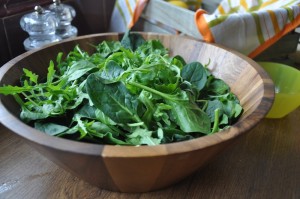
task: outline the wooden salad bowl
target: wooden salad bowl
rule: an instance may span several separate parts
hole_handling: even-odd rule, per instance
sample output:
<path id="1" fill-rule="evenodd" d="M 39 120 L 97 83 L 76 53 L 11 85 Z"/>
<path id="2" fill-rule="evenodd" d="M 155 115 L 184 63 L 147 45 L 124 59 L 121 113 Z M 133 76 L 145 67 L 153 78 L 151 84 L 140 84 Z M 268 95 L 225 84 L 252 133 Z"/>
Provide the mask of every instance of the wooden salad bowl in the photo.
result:
<path id="1" fill-rule="evenodd" d="M 104 189 L 122 192 L 146 192 L 164 188 L 185 178 L 205 165 L 217 155 L 261 121 L 268 112 L 273 102 L 274 96 L 274 86 L 272 81 L 264 70 L 254 61 L 234 51 L 203 42 L 180 36 L 151 33 L 141 33 L 145 39 L 159 39 L 170 51 L 171 55 L 181 55 L 187 62 L 198 61 L 204 64 L 210 62 L 208 67 L 215 76 L 225 81 L 231 88 L 233 93 L 238 96 L 244 111 L 238 122 L 228 129 L 217 133 L 192 140 L 154 146 L 123 146 L 105 145 L 85 143 L 51 136 L 41 132 L 24 123 L 19 119 L 20 107 L 11 96 L 1 96 L 0 109 L 0 120 L 2 124 L 21 137 L 30 145 L 42 154 L 74 175 L 94 185 Z M 27 52 L 19 56 L 2 66 L 0 70 L 0 77 L 1 85 L 17 85 L 22 72 L 23 66 L 44 78 L 47 73 L 47 68 L 50 60 L 55 60 L 59 51 L 65 54 L 74 49 L 75 45 L 79 44 L 81 48 L 91 52 L 94 48 L 89 44 L 97 44 L 104 40 L 120 40 L 124 34 L 112 33 L 105 33 L 78 37 L 45 47 L 41 49 Z"/>

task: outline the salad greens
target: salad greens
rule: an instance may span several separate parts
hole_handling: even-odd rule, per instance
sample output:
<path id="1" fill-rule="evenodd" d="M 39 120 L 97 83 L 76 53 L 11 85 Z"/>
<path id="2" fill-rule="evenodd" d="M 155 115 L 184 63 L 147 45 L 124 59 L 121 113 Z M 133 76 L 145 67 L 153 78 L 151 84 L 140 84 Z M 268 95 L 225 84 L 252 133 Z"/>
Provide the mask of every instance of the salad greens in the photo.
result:
<path id="1" fill-rule="evenodd" d="M 21 78 L 21 86 L 13 86 L 9 85 L 0 87 L 0 93 L 7 95 L 13 95 L 21 108 L 20 118 L 25 122 L 50 135 L 89 142 L 104 144 L 129 145 L 154 145 L 192 139 L 213 133 L 228 127 L 237 121 L 243 110 L 237 98 L 230 90 L 229 86 L 223 81 L 214 77 L 205 66 L 198 62 L 186 63 L 184 59 L 178 55 L 173 57 L 169 56 L 168 51 L 159 40 L 153 40 L 145 41 L 141 35 L 134 33 L 127 32 L 121 41 L 105 41 L 95 46 L 95 52 L 90 55 L 77 46 L 63 59 L 63 54 L 59 52 L 56 62 L 50 61 L 46 79 L 41 82 L 38 75 L 24 68 L 24 74 Z"/>

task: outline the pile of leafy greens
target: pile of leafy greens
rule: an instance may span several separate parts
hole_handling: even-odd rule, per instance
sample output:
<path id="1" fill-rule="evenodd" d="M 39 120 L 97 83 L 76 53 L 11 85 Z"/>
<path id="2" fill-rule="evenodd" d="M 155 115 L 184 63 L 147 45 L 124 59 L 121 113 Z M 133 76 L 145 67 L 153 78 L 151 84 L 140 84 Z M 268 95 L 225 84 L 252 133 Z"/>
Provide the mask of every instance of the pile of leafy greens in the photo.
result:
<path id="1" fill-rule="evenodd" d="M 237 120 L 243 111 L 236 96 L 231 91 L 227 84 L 223 81 L 214 77 L 205 66 L 198 62 L 186 63 L 182 57 L 178 56 L 170 57 L 167 50 L 158 39 L 146 41 L 139 34 L 127 32 L 121 41 L 104 41 L 95 47 L 95 52 L 90 55 L 77 46 L 63 60 L 62 53 L 58 54 L 56 62 L 50 61 L 47 76 L 43 82 L 38 81 L 38 75 L 24 68 L 24 74 L 21 78 L 21 86 L 4 86 L 0 88 L 0 93 L 7 95 L 13 95 L 21 107 L 20 118 L 36 128 L 50 135 L 88 142 L 104 144 L 129 145 L 154 145 L 175 142 L 192 139 L 217 132 L 222 129 L 227 128 Z"/>

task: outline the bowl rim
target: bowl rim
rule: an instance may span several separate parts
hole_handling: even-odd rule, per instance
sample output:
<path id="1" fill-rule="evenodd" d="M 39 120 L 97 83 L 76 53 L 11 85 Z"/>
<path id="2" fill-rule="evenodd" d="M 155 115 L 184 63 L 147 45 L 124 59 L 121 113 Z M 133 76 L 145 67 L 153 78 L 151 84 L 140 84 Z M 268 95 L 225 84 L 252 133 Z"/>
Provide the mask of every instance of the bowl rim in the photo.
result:
<path id="1" fill-rule="evenodd" d="M 29 141 L 57 150 L 69 152 L 75 152 L 78 154 L 116 158 L 125 158 L 153 157 L 184 153 L 210 147 L 235 138 L 247 132 L 259 123 L 258 122 L 268 113 L 274 99 L 274 86 L 272 81 L 269 76 L 263 68 L 253 60 L 242 54 L 236 51 L 217 44 L 209 43 L 189 37 L 162 33 L 142 32 L 138 32 L 142 34 L 161 36 L 181 37 L 221 48 L 243 59 L 251 65 L 256 70 L 262 81 L 264 92 L 262 99 L 259 102 L 258 106 L 255 111 L 254 111 L 241 120 L 237 121 L 234 125 L 227 129 L 214 134 L 208 135 L 190 140 L 173 143 L 163 144 L 152 146 L 121 146 L 87 143 L 60 138 L 48 135 L 24 123 L 8 111 L 3 104 L 0 96 L 0 122 L 10 130 Z M 101 33 L 86 35 L 68 39 L 48 45 L 38 49 L 26 52 L 16 57 L 5 64 L 0 69 L 0 82 L 7 71 L 16 63 L 22 59 L 29 56 L 37 51 L 55 46 L 57 44 L 61 44 L 75 40 L 83 39 L 92 37 L 107 36 L 117 36 L 124 33 L 114 33 L 109 32 L 105 33 Z M 243 129 L 243 132 L 239 132 L 239 129 Z M 248 122 L 244 122 L 246 118 Z M 139 148 L 139 150 L 135 150 L 135 148 Z"/>

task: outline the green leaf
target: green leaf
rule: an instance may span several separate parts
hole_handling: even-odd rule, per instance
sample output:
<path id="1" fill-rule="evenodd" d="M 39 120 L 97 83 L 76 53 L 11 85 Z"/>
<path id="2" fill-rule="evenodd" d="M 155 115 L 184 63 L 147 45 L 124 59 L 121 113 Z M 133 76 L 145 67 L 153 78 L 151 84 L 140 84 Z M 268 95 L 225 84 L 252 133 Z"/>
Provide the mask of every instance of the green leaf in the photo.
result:
<path id="1" fill-rule="evenodd" d="M 23 87 L 16 86 L 6 85 L 8 86 L 4 86 L 0 87 L 0 93 L 6 95 L 13 95 L 19 93 L 21 93 L 27 91 L 31 91 L 33 88 L 31 86 L 27 86 Z"/>
<path id="2" fill-rule="evenodd" d="M 91 100 L 95 106 L 114 121 L 120 123 L 141 122 L 141 120 L 137 114 L 137 109 L 138 103 L 137 96 L 130 94 L 124 85 L 120 82 L 109 84 L 104 84 L 101 76 L 97 73 L 89 75 L 86 85 L 87 87 L 87 92 Z"/>
<path id="3" fill-rule="evenodd" d="M 113 133 L 107 133 L 105 137 L 104 138 L 106 142 L 106 143 L 118 145 L 130 145 L 129 143 L 125 142 L 120 139 L 115 138 L 112 134 Z"/>
<path id="4" fill-rule="evenodd" d="M 37 75 L 34 73 L 25 68 L 23 68 L 23 70 L 25 74 L 25 76 L 29 78 L 30 81 L 36 84 L 38 83 L 38 75 Z"/>
<path id="5" fill-rule="evenodd" d="M 97 117 L 95 113 L 96 110 L 95 107 L 88 105 L 90 104 L 85 104 L 76 114 L 80 116 L 81 117 L 92 119 L 96 119 Z"/>
<path id="6" fill-rule="evenodd" d="M 57 64 L 60 64 L 62 60 L 63 53 L 61 52 L 59 52 L 56 59 Z"/>
<path id="7" fill-rule="evenodd" d="M 117 124 L 100 110 L 98 109 L 95 110 L 96 119 L 107 125 L 111 125 L 112 126 Z"/>
<path id="8" fill-rule="evenodd" d="M 68 81 L 72 81 L 77 79 L 81 77 L 87 73 L 88 72 L 95 68 L 98 68 L 94 64 L 86 60 L 80 60 L 80 61 L 73 63 L 68 69 L 64 75 L 68 77 Z"/>
<path id="9" fill-rule="evenodd" d="M 242 114 L 243 110 L 242 106 L 238 103 L 236 103 L 234 109 L 235 110 L 234 117 L 237 118 Z"/>
<path id="10" fill-rule="evenodd" d="M 121 43 L 118 41 L 104 41 L 97 46 L 96 47 L 97 50 L 102 57 L 106 58 L 111 54 L 120 50 L 121 46 Z"/>
<path id="11" fill-rule="evenodd" d="M 124 73 L 124 69 L 116 62 L 112 60 L 111 60 L 109 61 L 108 61 L 102 71 L 98 73 L 100 77 L 104 80 L 105 80 L 105 83 L 112 83 L 118 81 L 119 77 Z"/>
<path id="12" fill-rule="evenodd" d="M 146 129 L 139 128 L 135 129 L 133 133 L 126 136 L 129 137 L 125 140 L 129 143 L 133 145 L 150 145 L 148 146 L 156 145 L 160 144 L 161 140 L 161 138 L 156 138 L 152 137 L 153 132 Z"/>
<path id="13" fill-rule="evenodd" d="M 218 101 L 220 100 L 214 99 L 216 100 L 208 101 L 208 103 L 207 107 L 205 111 L 208 115 L 210 119 L 210 120 L 212 123 L 215 119 L 215 110 L 219 109 L 220 113 L 220 115 L 223 114 L 223 106 L 222 102 Z"/>
<path id="14" fill-rule="evenodd" d="M 203 89 L 206 83 L 207 79 L 207 78 L 204 66 L 198 62 L 193 62 L 183 67 L 181 76 L 182 76 L 183 79 L 189 82 L 199 91 Z"/>
<path id="15" fill-rule="evenodd" d="M 53 123 L 45 123 L 35 122 L 34 127 L 39 130 L 46 133 L 47 134 L 52 136 L 56 136 L 60 134 L 61 134 L 67 130 L 68 130 L 68 127 L 61 125 Z"/>
<path id="16" fill-rule="evenodd" d="M 158 58 L 162 56 L 167 54 L 168 52 L 168 51 L 162 44 L 159 40 L 148 40 L 150 41 L 146 41 L 136 49 L 135 54 L 137 54 L 143 59 L 147 57 L 155 58 L 155 59 L 151 59 L 155 61 L 156 58 Z"/>
<path id="17" fill-rule="evenodd" d="M 168 103 L 172 107 L 171 111 L 177 123 L 180 127 L 181 130 L 188 133 L 191 132 L 200 132 L 205 134 L 209 134 L 210 132 L 210 119 L 206 113 L 205 113 L 198 107 L 194 104 L 189 102 L 190 101 L 179 101 L 167 100 L 167 105 Z"/>
<path id="18" fill-rule="evenodd" d="M 170 118 L 169 116 L 169 112 L 171 112 L 172 106 L 171 106 L 167 104 L 162 103 L 158 103 L 157 102 L 155 111 L 153 115 L 155 119 L 155 121 L 163 121 L 166 125 L 170 126 L 171 124 Z"/>
<path id="19" fill-rule="evenodd" d="M 80 133 L 80 137 L 78 139 L 80 140 L 86 137 L 87 134 L 89 133 L 86 127 L 85 122 L 82 121 L 80 116 L 79 115 L 75 115 L 74 118 L 75 121 L 77 122 L 79 129 L 78 129 Z"/>
<path id="20" fill-rule="evenodd" d="M 130 50 L 134 51 L 140 46 L 144 43 L 145 43 L 145 39 L 139 34 L 130 32 L 130 30 L 128 30 L 123 37 L 121 41 L 121 45 L 125 48 L 132 49 Z"/>
<path id="21" fill-rule="evenodd" d="M 54 64 L 52 60 L 51 60 L 48 68 L 47 79 L 47 84 L 51 84 L 54 78 L 55 72 L 54 68 Z"/>
<path id="22" fill-rule="evenodd" d="M 147 126 L 149 127 L 152 122 L 153 115 L 155 111 L 155 107 L 152 100 L 150 99 L 152 98 L 151 93 L 150 93 L 146 91 L 142 91 L 139 96 L 138 98 L 140 102 L 142 102 L 146 109 L 146 110 L 143 114 L 142 119 Z"/>
<path id="23" fill-rule="evenodd" d="M 172 64 L 177 66 L 181 69 L 187 64 L 184 59 L 184 58 L 179 55 L 177 55 L 173 57 L 171 63 Z"/>
<path id="24" fill-rule="evenodd" d="M 228 93 L 230 90 L 229 86 L 222 80 L 220 79 L 213 78 L 212 82 L 211 80 L 208 86 L 208 91 L 210 95 L 222 95 Z"/>
<path id="25" fill-rule="evenodd" d="M 28 123 L 28 122 L 37 120 L 44 119 L 48 117 L 49 117 L 49 113 L 47 112 L 42 112 L 44 111 L 39 112 L 33 111 L 28 110 L 26 107 L 22 107 L 22 110 L 20 114 L 20 118 L 25 122 Z"/>

